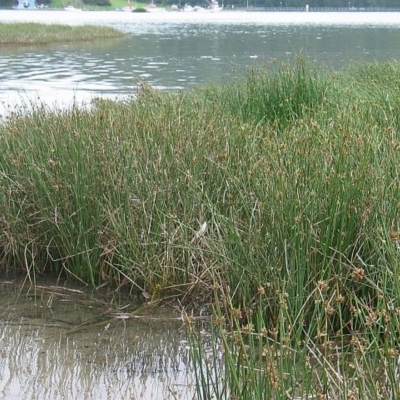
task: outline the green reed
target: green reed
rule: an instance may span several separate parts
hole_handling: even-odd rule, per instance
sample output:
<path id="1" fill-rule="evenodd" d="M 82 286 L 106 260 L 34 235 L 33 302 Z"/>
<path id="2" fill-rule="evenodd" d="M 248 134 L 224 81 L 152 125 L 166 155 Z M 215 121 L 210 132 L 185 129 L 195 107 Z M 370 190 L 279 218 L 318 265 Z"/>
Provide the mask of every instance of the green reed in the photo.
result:
<path id="1" fill-rule="evenodd" d="M 110 27 L 91 25 L 73 26 L 57 24 L 21 23 L 0 23 L 0 45 L 7 45 L 11 46 L 20 45 L 42 45 L 54 43 L 67 42 L 90 41 L 101 39 L 123 38 L 126 35 L 122 32 Z"/>
<path id="2" fill-rule="evenodd" d="M 153 300 L 173 295 L 210 305 L 213 311 L 213 335 L 224 354 L 222 372 L 216 372 L 217 352 L 204 354 L 190 316 L 184 320 L 190 328 L 198 374 L 199 398 L 279 399 L 284 398 L 396 398 L 399 303 L 399 175 L 398 86 L 399 67 L 393 64 L 358 65 L 342 73 L 322 71 L 300 57 L 294 65 L 285 64 L 251 72 L 244 81 L 221 86 L 210 86 L 186 92 L 160 93 L 143 82 L 132 100 L 123 102 L 96 100 L 91 110 L 72 109 L 49 111 L 39 106 L 32 112 L 13 113 L 0 128 L 2 144 L 0 162 L 1 267 L 45 273 L 61 273 L 95 284 L 106 281 L 116 286 L 129 286 L 134 293 L 147 292 Z"/>
<path id="3" fill-rule="evenodd" d="M 215 340 L 222 340 L 225 353 L 225 365 L 221 380 L 230 388 L 222 398 L 259 399 L 272 398 L 331 398 L 344 399 L 397 398 L 399 389 L 396 383 L 397 371 L 399 312 L 398 285 L 398 147 L 399 141 L 396 107 L 399 95 L 398 86 L 389 84 L 397 79 L 398 67 L 391 65 L 369 65 L 355 68 L 342 76 L 334 75 L 325 82 L 323 93 L 324 102 L 308 108 L 299 118 L 298 113 L 291 113 L 293 121 L 284 129 L 277 123 L 258 124 L 259 137 L 252 136 L 252 150 L 242 160 L 249 168 L 246 179 L 240 179 L 244 218 L 226 218 L 220 229 L 225 231 L 223 249 L 230 279 L 218 269 L 213 280 Z M 205 358 L 196 353 L 193 358 L 198 365 Z M 261 147 L 255 146 L 258 138 Z"/>

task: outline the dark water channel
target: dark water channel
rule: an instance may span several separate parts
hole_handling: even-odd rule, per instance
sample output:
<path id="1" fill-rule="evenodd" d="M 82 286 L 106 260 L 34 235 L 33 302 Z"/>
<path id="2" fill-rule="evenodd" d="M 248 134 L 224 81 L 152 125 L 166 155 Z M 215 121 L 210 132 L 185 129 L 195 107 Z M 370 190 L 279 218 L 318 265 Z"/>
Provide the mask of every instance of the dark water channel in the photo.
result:
<path id="1" fill-rule="evenodd" d="M 190 364 L 189 349 L 185 331 L 178 314 L 161 307 L 150 313 L 136 313 L 130 298 L 112 293 L 92 292 L 79 288 L 63 287 L 47 282 L 34 288 L 24 285 L 1 281 L 0 289 L 0 399 L 47 399 L 97 399 L 192 399 L 194 392 L 194 379 Z"/>

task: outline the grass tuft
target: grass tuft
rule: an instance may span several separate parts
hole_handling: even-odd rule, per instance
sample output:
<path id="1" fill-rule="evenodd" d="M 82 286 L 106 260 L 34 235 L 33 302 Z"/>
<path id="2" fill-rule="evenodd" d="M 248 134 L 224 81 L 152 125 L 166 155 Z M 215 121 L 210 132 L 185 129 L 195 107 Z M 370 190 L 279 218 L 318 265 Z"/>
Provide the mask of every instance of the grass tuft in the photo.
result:
<path id="1" fill-rule="evenodd" d="M 21 45 L 44 45 L 54 43 L 64 43 L 84 41 L 92 41 L 102 39 L 107 39 L 122 38 L 126 35 L 122 32 L 110 27 L 93 25 L 73 26 L 57 24 L 21 23 L 0 23 L 0 45 L 6 45 L 10 46 Z"/>
<path id="2" fill-rule="evenodd" d="M 107 280 L 117 286 L 129 285 L 133 291 L 146 293 L 152 301 L 174 295 L 208 304 L 213 314 L 212 336 L 220 351 L 206 352 L 191 317 L 184 318 L 190 332 L 197 371 L 198 398 L 282 399 L 287 398 L 378 399 L 397 398 L 399 388 L 397 382 L 400 302 L 399 267 L 399 204 L 400 138 L 398 110 L 400 68 L 395 64 L 361 64 L 341 73 L 321 71 L 300 57 L 294 65 L 269 66 L 261 71 L 250 71 L 245 81 L 221 86 L 210 86 L 186 92 L 162 93 L 142 82 L 131 102 L 96 101 L 91 110 L 70 109 L 49 111 L 39 106 L 31 114 L 15 113 L 0 127 L 0 266 L 4 269 L 25 269 L 29 273 L 62 273 L 96 284 Z M 219 360 L 222 351 L 224 366 Z"/>

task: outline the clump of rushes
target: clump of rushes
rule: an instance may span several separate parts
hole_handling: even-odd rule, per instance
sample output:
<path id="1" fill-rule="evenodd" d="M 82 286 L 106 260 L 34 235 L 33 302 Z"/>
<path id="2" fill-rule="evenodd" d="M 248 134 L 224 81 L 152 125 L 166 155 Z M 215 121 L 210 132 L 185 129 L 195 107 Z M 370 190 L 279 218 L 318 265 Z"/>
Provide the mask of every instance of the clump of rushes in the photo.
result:
<path id="1" fill-rule="evenodd" d="M 67 42 L 92 41 L 102 39 L 124 38 L 125 34 L 119 30 L 109 27 L 93 25 L 72 26 L 57 24 L 19 23 L 0 23 L 0 45 L 7 45 L 11 46 L 20 45 L 42 45 L 54 43 Z"/>
<path id="2" fill-rule="evenodd" d="M 361 65 L 340 73 L 320 71 L 301 57 L 294 63 L 250 73 L 246 81 L 176 93 L 160 93 L 143 82 L 132 101 L 118 102 L 98 100 L 90 111 L 77 109 L 48 111 L 38 107 L 32 114 L 14 114 L 0 128 L 0 243 L 2 268 L 22 268 L 31 273 L 61 272 L 95 284 L 108 280 L 116 285 L 130 285 L 133 290 L 158 300 L 169 294 L 196 297 L 213 305 L 213 333 L 225 355 L 222 373 L 214 370 L 219 352 L 205 353 L 198 344 L 193 354 L 198 369 L 199 398 L 281 399 L 330 398 L 346 399 L 397 398 L 398 331 L 400 310 L 398 214 L 399 204 L 400 136 L 398 126 L 399 85 L 387 85 L 400 79 L 400 69 L 394 64 Z M 201 343 L 190 317 L 185 318 L 195 344 Z"/>

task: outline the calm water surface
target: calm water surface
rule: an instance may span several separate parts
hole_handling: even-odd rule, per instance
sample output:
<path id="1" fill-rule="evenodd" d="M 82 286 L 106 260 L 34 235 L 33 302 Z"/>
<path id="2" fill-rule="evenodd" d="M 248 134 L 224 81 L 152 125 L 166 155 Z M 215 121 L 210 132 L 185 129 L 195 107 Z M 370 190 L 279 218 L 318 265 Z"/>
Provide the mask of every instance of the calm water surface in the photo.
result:
<path id="1" fill-rule="evenodd" d="M 95 96 L 117 97 L 132 94 L 140 79 L 145 79 L 154 86 L 163 89 L 181 89 L 208 82 L 222 82 L 242 76 L 246 67 L 262 65 L 275 58 L 282 60 L 291 59 L 297 54 L 302 53 L 323 64 L 337 68 L 343 68 L 353 61 L 396 60 L 400 57 L 400 13 L 279 13 L 239 12 L 205 13 L 154 13 L 92 12 L 70 13 L 63 11 L 11 11 L 0 11 L 0 22 L 31 21 L 51 23 L 83 24 L 87 23 L 113 26 L 127 33 L 127 38 L 119 40 L 40 47 L 14 48 L 0 48 L 0 99 L 4 112 L 22 104 L 38 98 L 47 104 L 69 104 L 74 100 L 80 104 Z"/>
<path id="2" fill-rule="evenodd" d="M 48 284 L 29 290 L 11 283 L 0 282 L 0 399 L 37 400 L 85 399 L 102 400 L 134 399 L 153 400 L 183 400 L 192 399 L 194 394 L 194 376 L 190 364 L 189 350 L 186 335 L 178 316 L 159 308 L 158 314 L 140 313 L 135 315 L 129 299 L 115 294 L 91 293 L 83 289 L 74 289 Z"/>

